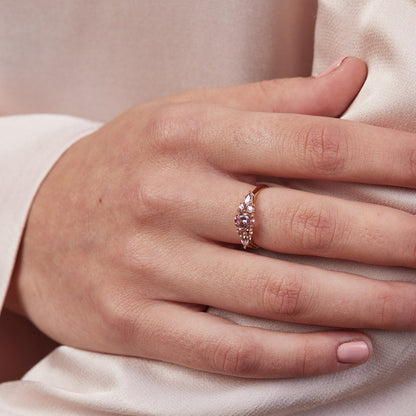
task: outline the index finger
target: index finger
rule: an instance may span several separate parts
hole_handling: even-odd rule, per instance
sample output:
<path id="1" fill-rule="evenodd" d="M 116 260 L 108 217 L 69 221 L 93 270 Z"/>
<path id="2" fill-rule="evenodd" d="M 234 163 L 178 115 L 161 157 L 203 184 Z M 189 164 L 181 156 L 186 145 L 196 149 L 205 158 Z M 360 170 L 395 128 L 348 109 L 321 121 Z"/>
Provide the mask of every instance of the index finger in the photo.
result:
<path id="1" fill-rule="evenodd" d="M 180 93 L 174 96 L 167 97 L 163 100 L 172 103 L 182 103 L 192 101 L 205 101 L 241 110 L 265 112 L 307 114 L 334 117 L 338 116 L 344 112 L 361 88 L 367 76 L 367 65 L 361 60 L 354 57 L 348 57 L 343 59 L 337 68 L 325 76 L 302 78 L 293 78 L 275 79 L 225 87 L 193 90 Z"/>
<path id="2" fill-rule="evenodd" d="M 368 125 L 356 122 L 307 115 L 257 113 L 226 109 L 226 114 L 217 111 L 207 117 L 208 122 L 200 131 L 206 156 L 215 166 L 229 173 L 248 174 L 296 178 L 332 180 L 399 186 L 413 188 L 416 183 L 416 136 L 411 133 Z"/>

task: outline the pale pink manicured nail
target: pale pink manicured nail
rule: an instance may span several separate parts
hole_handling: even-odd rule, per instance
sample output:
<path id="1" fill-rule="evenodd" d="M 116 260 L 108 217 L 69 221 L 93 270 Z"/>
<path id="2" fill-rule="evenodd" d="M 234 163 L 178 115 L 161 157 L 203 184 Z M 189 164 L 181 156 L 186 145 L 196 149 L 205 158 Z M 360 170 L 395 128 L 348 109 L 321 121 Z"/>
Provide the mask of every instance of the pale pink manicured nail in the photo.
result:
<path id="1" fill-rule="evenodd" d="M 368 345 L 362 341 L 355 342 L 349 342 L 339 345 L 337 351 L 337 358 L 339 362 L 344 363 L 349 363 L 353 364 L 366 361 L 369 358 L 370 352 Z"/>
<path id="2" fill-rule="evenodd" d="M 343 61 L 348 57 L 346 56 L 334 62 L 316 77 L 321 77 L 327 75 L 335 70 L 342 65 Z"/>

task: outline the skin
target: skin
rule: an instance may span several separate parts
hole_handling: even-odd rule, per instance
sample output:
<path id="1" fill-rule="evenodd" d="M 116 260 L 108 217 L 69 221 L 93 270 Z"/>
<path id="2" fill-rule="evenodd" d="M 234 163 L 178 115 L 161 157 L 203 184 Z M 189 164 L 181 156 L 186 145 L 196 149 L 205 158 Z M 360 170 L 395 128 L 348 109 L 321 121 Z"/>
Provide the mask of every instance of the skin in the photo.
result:
<path id="1" fill-rule="evenodd" d="M 73 145 L 57 162 L 39 189 L 31 210 L 6 305 L 26 317 L 56 341 L 88 350 L 144 357 L 176 363 L 201 370 L 244 377 L 290 377 L 315 375 L 343 370 L 366 362 L 367 356 L 348 364 L 336 358 L 339 345 L 362 340 L 371 350 L 371 340 L 359 331 L 325 331 L 306 334 L 289 334 L 242 326 L 206 313 L 207 305 L 264 318 L 344 328 L 416 329 L 416 287 L 413 283 L 376 281 L 359 276 L 290 263 L 233 249 L 240 242 L 232 221 L 238 204 L 253 187 L 256 175 L 325 179 L 413 187 L 416 179 L 414 135 L 336 119 L 346 109 L 365 81 L 366 67 L 362 61 L 350 57 L 331 73 L 318 78 L 278 80 L 220 89 L 192 91 L 137 106 Z M 273 251 L 355 260 L 375 264 L 416 267 L 415 243 L 416 223 L 414 216 L 395 209 L 279 188 L 261 191 L 256 204 L 255 243 Z"/>

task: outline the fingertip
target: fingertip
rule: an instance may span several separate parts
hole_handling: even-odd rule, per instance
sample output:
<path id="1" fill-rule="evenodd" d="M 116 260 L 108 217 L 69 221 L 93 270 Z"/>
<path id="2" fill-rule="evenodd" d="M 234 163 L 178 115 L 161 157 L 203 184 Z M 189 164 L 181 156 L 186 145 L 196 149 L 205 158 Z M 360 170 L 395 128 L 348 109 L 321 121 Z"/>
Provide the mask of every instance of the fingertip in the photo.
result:
<path id="1" fill-rule="evenodd" d="M 329 74 L 333 72 L 341 66 L 342 64 L 348 57 L 344 57 L 337 60 L 331 64 L 325 69 L 316 76 L 316 78 L 319 78 Z"/>
<path id="2" fill-rule="evenodd" d="M 365 334 L 357 332 L 341 331 L 328 331 L 330 332 L 315 333 L 315 338 L 311 336 L 307 342 L 308 348 L 304 350 L 309 352 L 304 358 L 303 372 L 302 376 L 314 376 L 335 373 L 345 371 L 364 364 L 371 358 L 373 350 L 371 341 Z"/>
<path id="3" fill-rule="evenodd" d="M 327 68 L 320 72 L 315 78 L 321 78 L 331 74 L 334 75 L 338 69 L 340 70 L 344 70 L 347 68 L 348 71 L 355 71 L 359 73 L 359 75 L 366 75 L 367 71 L 367 66 L 365 62 L 361 59 L 357 57 L 351 56 L 345 56 L 338 59 L 327 67 Z"/>
<path id="4" fill-rule="evenodd" d="M 337 117 L 343 114 L 351 104 L 363 86 L 367 77 L 367 66 L 364 61 L 356 57 L 349 56 L 340 59 L 332 64 L 317 76 L 312 78 L 313 87 L 311 93 L 312 106 L 314 106 L 313 114 L 333 117 Z"/>
<path id="5" fill-rule="evenodd" d="M 340 76 L 346 79 L 344 82 L 346 83 L 350 80 L 352 86 L 357 88 L 357 93 L 361 88 L 366 80 L 368 74 L 368 70 L 367 63 L 361 59 L 356 57 L 346 57 L 342 63 L 340 67 Z"/>

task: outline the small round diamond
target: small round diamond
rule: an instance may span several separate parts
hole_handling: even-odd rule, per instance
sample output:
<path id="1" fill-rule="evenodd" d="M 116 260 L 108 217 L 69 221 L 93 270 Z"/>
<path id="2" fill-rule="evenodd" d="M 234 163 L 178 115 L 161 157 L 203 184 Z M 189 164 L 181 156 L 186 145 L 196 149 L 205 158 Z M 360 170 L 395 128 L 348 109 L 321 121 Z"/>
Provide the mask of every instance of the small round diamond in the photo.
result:
<path id="1" fill-rule="evenodd" d="M 255 212 L 255 206 L 253 205 L 249 205 L 246 207 L 246 211 L 251 214 Z"/>

